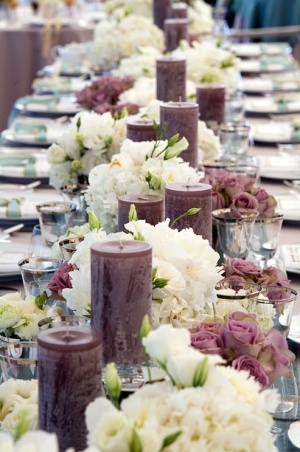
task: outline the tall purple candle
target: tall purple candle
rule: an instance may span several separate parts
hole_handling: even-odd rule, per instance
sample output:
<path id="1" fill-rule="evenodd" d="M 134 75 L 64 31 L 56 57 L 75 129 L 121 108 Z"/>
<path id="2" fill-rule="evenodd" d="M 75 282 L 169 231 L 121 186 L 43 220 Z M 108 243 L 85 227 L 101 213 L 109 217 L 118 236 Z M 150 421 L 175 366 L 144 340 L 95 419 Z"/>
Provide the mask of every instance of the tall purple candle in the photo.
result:
<path id="1" fill-rule="evenodd" d="M 128 138 L 135 142 L 148 141 L 154 141 L 156 138 L 156 134 L 155 130 L 153 126 L 153 121 L 145 118 L 139 118 L 135 119 L 128 119 L 127 124 L 127 138 Z"/>
<path id="2" fill-rule="evenodd" d="M 164 200 L 162 196 L 154 195 L 125 195 L 118 198 L 118 231 L 126 231 L 124 225 L 128 223 L 128 216 L 131 204 L 134 204 L 137 212 L 137 216 L 139 220 L 144 220 L 151 225 L 155 225 L 160 222 L 164 220 Z"/>
<path id="3" fill-rule="evenodd" d="M 127 241 L 113 241 L 101 242 L 91 246 L 91 279 L 92 291 L 91 295 L 92 309 L 91 315 L 93 328 L 100 333 L 103 339 L 103 364 L 113 361 L 117 364 L 138 364 L 142 362 L 142 347 L 139 332 L 143 318 L 146 314 L 150 315 L 152 296 L 152 247 L 146 242 L 131 240 Z"/>
<path id="4" fill-rule="evenodd" d="M 87 448 L 86 439 L 87 433 L 84 420 L 85 409 L 89 403 L 102 394 L 101 371 L 102 351 L 100 335 L 89 328 L 71 327 L 60 327 L 41 331 L 38 336 L 38 407 L 39 429 L 56 433 L 58 437 L 60 451 L 64 452 L 67 448 L 73 447 L 77 452 Z"/>
<path id="5" fill-rule="evenodd" d="M 171 18 L 175 18 L 186 19 L 188 18 L 188 9 L 186 4 L 182 3 L 177 3 L 173 4 L 172 3 L 171 10 L 171 14 L 170 12 Z"/>
<path id="6" fill-rule="evenodd" d="M 202 86 L 198 86 L 196 92 L 196 96 L 197 102 L 199 106 L 200 119 L 206 123 L 208 127 L 215 129 L 219 124 L 224 123 L 225 111 L 225 87 L 221 85 L 204 85 Z"/>
<path id="7" fill-rule="evenodd" d="M 199 183 L 185 184 L 187 183 L 172 183 L 165 186 L 165 217 L 170 219 L 171 223 L 177 218 L 192 208 L 199 208 L 201 209 L 197 214 L 185 217 L 177 221 L 174 227 L 179 230 L 186 228 L 192 228 L 195 234 L 201 235 L 203 238 L 208 240 L 211 245 L 212 241 L 212 188 L 209 184 Z"/>
<path id="8" fill-rule="evenodd" d="M 172 2 L 172 0 L 153 0 L 153 18 L 154 24 L 158 27 L 163 30 L 164 26 L 164 22 L 169 16 L 170 18 L 170 10 Z"/>
<path id="9" fill-rule="evenodd" d="M 161 57 L 156 60 L 156 98 L 164 102 L 173 101 L 180 101 L 184 102 L 186 99 L 186 59 L 178 59 L 171 57 Z"/>
<path id="10" fill-rule="evenodd" d="M 170 52 L 174 50 L 178 47 L 181 40 L 188 40 L 188 19 L 166 19 L 164 22 L 164 28 L 166 47 L 166 52 Z"/>
<path id="11" fill-rule="evenodd" d="M 196 168 L 198 164 L 198 123 L 199 109 L 198 104 L 186 102 L 169 102 L 167 103 L 163 103 L 160 107 L 160 123 L 164 139 L 168 139 L 178 133 L 180 138 L 185 137 L 189 144 L 188 148 L 180 154 L 184 161 L 188 162 L 192 167 Z"/>

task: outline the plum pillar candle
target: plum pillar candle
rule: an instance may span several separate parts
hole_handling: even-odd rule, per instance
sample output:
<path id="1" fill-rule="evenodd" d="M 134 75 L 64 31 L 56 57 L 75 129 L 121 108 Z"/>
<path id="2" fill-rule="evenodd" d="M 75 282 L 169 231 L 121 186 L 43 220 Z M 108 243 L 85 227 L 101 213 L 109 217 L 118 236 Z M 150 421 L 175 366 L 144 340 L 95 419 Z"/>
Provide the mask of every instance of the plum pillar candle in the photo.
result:
<path id="1" fill-rule="evenodd" d="M 186 99 L 186 59 L 177 59 L 170 57 L 162 57 L 156 60 L 156 98 L 164 102 L 173 101 L 178 101 L 180 100 L 184 102 Z"/>
<path id="2" fill-rule="evenodd" d="M 156 137 L 155 130 L 153 126 L 153 121 L 145 118 L 139 118 L 135 119 L 129 119 L 127 122 L 127 138 L 135 142 L 148 141 L 154 141 Z"/>
<path id="3" fill-rule="evenodd" d="M 179 155 L 183 160 L 189 163 L 192 167 L 196 168 L 198 164 L 198 123 L 199 109 L 198 104 L 186 102 L 170 102 L 164 103 L 160 106 L 160 124 L 163 134 L 163 139 L 168 139 L 178 133 L 180 138 L 185 137 L 189 144 L 188 148 Z"/>
<path id="4" fill-rule="evenodd" d="M 208 240 L 211 245 L 212 241 L 212 188 L 209 184 L 199 183 L 172 183 L 165 186 L 165 202 L 166 218 L 170 219 L 171 223 L 177 218 L 192 208 L 199 208 L 201 209 L 197 214 L 185 217 L 177 221 L 174 226 L 176 229 L 181 230 L 185 228 L 192 228 L 195 234 L 201 235 L 203 238 Z"/>
<path id="5" fill-rule="evenodd" d="M 171 18 L 175 18 L 186 19 L 188 18 L 188 9 L 186 4 L 184 3 L 177 3 L 171 5 L 171 12 L 170 14 Z"/>
<path id="6" fill-rule="evenodd" d="M 166 51 L 170 52 L 174 50 L 178 47 L 181 40 L 188 40 L 188 19 L 179 19 L 166 19 L 164 22 L 164 31 L 165 35 Z"/>
<path id="7" fill-rule="evenodd" d="M 220 124 L 224 123 L 225 111 L 225 87 L 220 85 L 205 85 L 197 87 L 196 94 L 196 99 L 199 106 L 200 120 L 204 121 L 207 125 L 215 131 Z"/>
<path id="8" fill-rule="evenodd" d="M 151 225 L 155 225 L 160 222 L 164 220 L 164 200 L 162 196 L 154 195 L 125 195 L 118 198 L 118 231 L 126 231 L 124 225 L 129 222 L 128 218 L 130 207 L 134 203 L 137 213 L 138 220 L 144 220 Z"/>
<path id="9" fill-rule="evenodd" d="M 101 344 L 101 336 L 89 328 L 67 327 L 59 327 L 42 331 L 38 334 L 38 409 L 39 429 L 56 433 L 58 437 L 60 451 L 64 452 L 67 448 L 73 447 L 77 452 L 86 448 L 86 439 L 87 433 L 84 420 L 86 406 L 102 393 L 101 372 L 102 349 Z"/>
<path id="10" fill-rule="evenodd" d="M 153 18 L 154 24 L 158 27 L 163 30 L 164 26 L 164 22 L 169 16 L 170 18 L 170 12 L 172 1 L 173 0 L 153 0 Z"/>
<path id="11" fill-rule="evenodd" d="M 92 288 L 91 297 L 91 318 L 93 328 L 102 335 L 103 343 L 103 364 L 113 361 L 118 365 L 133 365 L 142 363 L 142 347 L 139 332 L 143 318 L 146 314 L 150 315 L 152 295 L 152 247 L 146 242 L 131 240 L 125 241 L 110 241 L 93 244 L 91 248 L 91 284 Z"/>

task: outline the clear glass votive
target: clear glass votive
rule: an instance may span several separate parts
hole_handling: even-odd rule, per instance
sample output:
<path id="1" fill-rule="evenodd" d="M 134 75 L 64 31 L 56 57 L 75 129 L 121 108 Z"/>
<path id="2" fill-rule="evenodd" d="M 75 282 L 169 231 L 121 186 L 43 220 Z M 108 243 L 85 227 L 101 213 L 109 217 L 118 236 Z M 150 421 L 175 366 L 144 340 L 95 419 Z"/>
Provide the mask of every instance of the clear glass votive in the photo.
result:
<path id="1" fill-rule="evenodd" d="M 38 325 L 40 330 L 44 330 L 50 328 L 63 327 L 68 326 L 85 327 L 89 327 L 91 326 L 91 322 L 89 318 L 83 316 L 71 315 L 58 315 L 60 316 L 55 316 L 46 318 L 39 321 Z"/>
<path id="2" fill-rule="evenodd" d="M 253 312 L 255 309 L 256 302 L 262 289 L 261 285 L 250 282 L 228 279 L 223 279 L 216 284 L 215 289 L 217 298 L 216 311 L 217 315 L 223 316 L 225 313 L 239 311 Z"/>
<path id="3" fill-rule="evenodd" d="M 220 126 L 219 133 L 220 143 L 221 141 L 222 158 L 235 160 L 236 161 L 243 159 L 247 156 L 248 152 L 249 145 L 250 123 L 242 121 L 236 122 L 229 122 Z"/>
<path id="4" fill-rule="evenodd" d="M 267 266 L 269 261 L 275 256 L 279 243 L 279 239 L 283 221 L 284 216 L 281 214 L 275 214 L 269 217 L 259 216 L 255 221 L 251 243 L 251 252 L 258 266 L 263 269 Z"/>
<path id="5" fill-rule="evenodd" d="M 55 272 L 62 264 L 64 260 L 47 257 L 30 257 L 20 260 L 18 266 L 21 272 L 25 294 L 27 296 L 31 296 L 35 297 L 46 291 L 49 296 L 50 292 L 48 288 L 48 285 L 52 278 Z"/>
<path id="6" fill-rule="evenodd" d="M 290 287 L 276 286 L 268 286 L 263 289 L 257 300 L 256 309 L 260 326 L 265 332 L 271 328 L 275 328 L 286 337 L 289 334 L 295 301 L 297 297 L 298 292 Z"/>
<path id="7" fill-rule="evenodd" d="M 232 209 L 228 208 L 226 209 L 222 209 L 214 210 L 212 213 L 213 220 L 217 230 L 217 237 L 218 245 L 222 253 L 221 260 L 223 261 L 229 258 L 238 258 L 243 259 L 247 257 L 250 247 L 255 219 L 258 217 L 258 212 L 253 209 Z"/>
<path id="8" fill-rule="evenodd" d="M 76 204 L 76 210 L 74 214 L 73 221 L 73 225 L 81 225 L 85 224 L 88 220 L 87 209 L 85 198 L 85 194 L 89 185 L 81 184 L 72 184 L 70 185 L 65 185 L 60 188 L 60 190 L 65 198 L 65 202 L 70 202 Z"/>
<path id="9" fill-rule="evenodd" d="M 225 122 L 238 122 L 243 120 L 244 116 L 244 107 L 245 95 L 240 91 L 233 91 L 235 92 L 230 92 L 226 93 L 225 102 Z"/>
<path id="10" fill-rule="evenodd" d="M 0 341 L 0 362 L 3 380 L 5 381 L 11 378 L 27 380 L 36 379 L 37 377 L 37 343 L 35 342 L 20 341 L 14 342 L 6 342 Z"/>
<path id="11" fill-rule="evenodd" d="M 73 219 L 76 209 L 76 204 L 72 203 L 56 202 L 52 202 L 48 203 L 44 203 L 35 205 L 39 215 L 39 221 L 41 228 L 42 235 L 44 238 L 48 246 L 51 246 L 58 241 L 60 237 L 66 233 L 68 229 L 73 225 Z"/>
<path id="12" fill-rule="evenodd" d="M 77 245 L 83 241 L 85 237 L 70 237 L 59 241 L 59 246 L 65 260 L 69 260 L 75 252 L 76 250 Z"/>
<path id="13" fill-rule="evenodd" d="M 28 256 L 39 256 L 39 257 L 43 256 L 47 256 L 47 257 L 51 256 L 51 247 L 47 245 L 47 244 L 42 234 L 40 224 L 33 226 L 28 252 Z"/>

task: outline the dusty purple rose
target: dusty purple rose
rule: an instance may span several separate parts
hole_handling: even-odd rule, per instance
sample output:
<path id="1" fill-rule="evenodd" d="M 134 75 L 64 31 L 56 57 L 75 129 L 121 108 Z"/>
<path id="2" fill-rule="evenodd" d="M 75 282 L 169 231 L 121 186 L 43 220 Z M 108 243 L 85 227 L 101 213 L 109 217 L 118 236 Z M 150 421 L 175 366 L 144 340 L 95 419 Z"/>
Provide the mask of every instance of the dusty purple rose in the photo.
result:
<path id="1" fill-rule="evenodd" d="M 212 354 L 217 354 L 223 356 L 224 343 L 219 335 L 209 331 L 203 330 L 191 334 L 191 345 L 195 348 L 199 350 L 203 353 Z"/>
<path id="2" fill-rule="evenodd" d="M 231 207 L 236 208 L 254 209 L 255 211 L 258 207 L 258 202 L 256 198 L 250 194 L 246 192 L 242 192 L 238 193 L 232 198 Z"/>
<path id="3" fill-rule="evenodd" d="M 232 276 L 239 276 L 243 277 L 247 281 L 256 281 L 257 278 L 261 276 L 262 272 L 254 263 L 242 260 L 243 259 L 227 259 L 223 265 L 224 269 L 225 269 L 225 273 L 224 277 L 229 278 Z"/>
<path id="4" fill-rule="evenodd" d="M 219 331 L 221 325 L 220 323 L 210 322 L 202 322 L 194 328 L 190 330 L 191 333 L 195 333 L 201 331 L 208 331 L 217 334 Z"/>
<path id="5" fill-rule="evenodd" d="M 277 202 L 274 196 L 268 194 L 265 189 L 258 187 L 251 190 L 251 194 L 255 197 L 258 202 L 257 211 L 258 209 L 259 213 L 269 217 L 270 216 L 274 215 L 276 207 L 277 207 Z"/>
<path id="6" fill-rule="evenodd" d="M 234 349 L 244 344 L 256 344 L 261 340 L 261 335 L 259 327 L 257 323 L 253 322 L 231 320 L 227 320 L 220 328 L 219 333 L 223 341 L 226 348 Z"/>
<path id="7" fill-rule="evenodd" d="M 48 285 L 48 287 L 54 295 L 62 296 L 62 290 L 65 288 L 70 288 L 73 286 L 72 285 L 69 274 L 71 270 L 77 269 L 76 265 L 69 264 L 69 262 L 65 261 L 55 272 L 53 276 L 53 277 Z"/>
<path id="8" fill-rule="evenodd" d="M 267 388 L 269 385 L 269 379 L 263 368 L 257 360 L 251 356 L 242 355 L 232 361 L 232 367 L 239 371 L 243 370 L 248 371 L 251 376 L 260 384 L 262 390 Z"/>
<path id="9" fill-rule="evenodd" d="M 230 320 L 243 321 L 253 322 L 257 323 L 256 316 L 256 314 L 255 313 L 251 313 L 245 312 L 235 311 L 237 312 L 231 312 L 226 315 L 226 320 Z"/>
<path id="10" fill-rule="evenodd" d="M 287 279 L 286 273 L 278 268 L 274 267 L 268 267 L 263 270 L 261 275 L 258 278 L 258 283 L 264 286 L 275 285 L 287 287 L 291 286 L 290 285 L 290 280 Z"/>
<path id="11" fill-rule="evenodd" d="M 217 192 L 213 192 L 212 195 L 212 210 L 216 210 L 225 208 L 225 202 L 224 198 L 221 193 Z"/>

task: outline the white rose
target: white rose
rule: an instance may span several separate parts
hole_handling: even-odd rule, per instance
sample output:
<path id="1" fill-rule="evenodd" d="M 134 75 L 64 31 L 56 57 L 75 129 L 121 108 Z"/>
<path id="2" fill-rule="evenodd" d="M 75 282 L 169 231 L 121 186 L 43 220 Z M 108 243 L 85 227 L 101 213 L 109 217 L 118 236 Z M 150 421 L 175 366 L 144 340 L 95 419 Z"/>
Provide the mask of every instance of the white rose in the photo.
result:
<path id="1" fill-rule="evenodd" d="M 67 156 L 67 155 L 64 149 L 58 144 L 54 143 L 48 148 L 47 155 L 48 162 L 51 164 L 57 163 L 61 163 L 65 161 Z"/>
<path id="2" fill-rule="evenodd" d="M 37 337 L 39 331 L 38 322 L 44 318 L 46 317 L 42 314 L 28 314 L 23 316 L 23 320 L 22 318 L 23 323 L 16 327 L 15 330 L 15 334 L 21 338 L 24 339 L 29 340 L 33 339 Z"/>
<path id="3" fill-rule="evenodd" d="M 166 365 L 168 373 L 171 375 L 177 386 L 182 387 L 193 387 L 193 382 L 194 376 L 198 366 L 203 360 L 207 356 L 194 349 L 190 348 L 181 353 L 174 356 L 170 356 L 167 360 Z"/>
<path id="4" fill-rule="evenodd" d="M 7 328 L 12 327 L 21 319 L 22 315 L 22 305 L 21 303 L 17 301 L 9 300 L 3 297 L 0 297 L 0 332 L 4 332 Z"/>
<path id="5" fill-rule="evenodd" d="M 189 346 L 191 341 L 190 334 L 187 330 L 183 329 L 176 329 L 169 325 L 162 325 L 157 329 L 150 332 L 147 337 L 143 338 L 142 341 L 147 353 L 156 361 L 165 365 L 168 359 L 172 356 L 176 356 L 176 355 L 189 349 Z"/>

